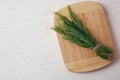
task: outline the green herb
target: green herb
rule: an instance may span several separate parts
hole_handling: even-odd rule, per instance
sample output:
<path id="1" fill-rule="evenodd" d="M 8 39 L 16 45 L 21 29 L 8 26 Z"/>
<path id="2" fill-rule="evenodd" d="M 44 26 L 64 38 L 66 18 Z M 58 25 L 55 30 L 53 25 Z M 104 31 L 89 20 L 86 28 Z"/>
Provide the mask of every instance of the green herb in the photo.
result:
<path id="1" fill-rule="evenodd" d="M 70 42 L 77 44 L 77 45 L 85 48 L 89 48 L 92 49 L 96 51 L 96 55 L 104 59 L 108 59 L 107 60 L 109 59 L 112 52 L 111 50 L 106 47 L 102 45 L 97 44 L 97 42 L 91 37 L 89 33 L 83 26 L 81 22 L 77 19 L 75 15 L 72 11 L 70 7 L 70 6 L 67 7 L 69 18 L 70 16 L 71 20 L 69 20 L 64 16 L 56 12 L 55 15 L 59 18 L 61 22 L 57 23 L 59 24 L 51 28 L 52 30 L 56 31 L 56 32 L 61 34 L 63 38 L 64 39 L 69 41 Z"/>

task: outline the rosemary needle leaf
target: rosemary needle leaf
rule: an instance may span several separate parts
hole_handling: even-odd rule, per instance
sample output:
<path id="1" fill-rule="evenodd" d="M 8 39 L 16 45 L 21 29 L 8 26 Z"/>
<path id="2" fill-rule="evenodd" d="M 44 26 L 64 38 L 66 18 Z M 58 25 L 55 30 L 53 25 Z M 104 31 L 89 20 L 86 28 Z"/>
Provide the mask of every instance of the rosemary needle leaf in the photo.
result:
<path id="1" fill-rule="evenodd" d="M 69 20 L 64 16 L 62 15 L 57 12 L 54 14 L 62 21 L 58 23 L 59 24 L 51 28 L 53 30 L 60 34 L 62 34 L 60 35 L 64 38 L 63 39 L 70 41 L 69 42 L 77 44 L 79 46 L 92 49 L 94 50 L 94 49 L 97 45 L 97 43 L 92 37 L 92 35 L 91 37 L 89 32 L 88 34 L 88 32 L 83 26 L 81 22 L 80 22 L 72 11 L 70 7 L 70 6 L 67 7 L 69 18 L 70 16 L 71 20 Z M 96 51 L 96 55 L 102 58 L 103 59 L 104 59 L 108 60 L 110 55 L 112 52 L 111 50 L 106 47 L 102 45 L 94 51 Z"/>

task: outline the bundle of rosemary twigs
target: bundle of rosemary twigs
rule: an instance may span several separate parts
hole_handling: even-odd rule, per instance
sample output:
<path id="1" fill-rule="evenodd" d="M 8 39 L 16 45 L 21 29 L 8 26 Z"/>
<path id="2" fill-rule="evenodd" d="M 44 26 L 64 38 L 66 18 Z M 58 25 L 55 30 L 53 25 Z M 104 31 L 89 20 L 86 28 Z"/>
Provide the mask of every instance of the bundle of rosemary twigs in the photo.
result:
<path id="1" fill-rule="evenodd" d="M 92 49 L 96 51 L 96 55 L 102 58 L 107 60 L 109 59 L 112 52 L 111 50 L 106 47 L 102 45 L 98 44 L 97 43 L 90 35 L 87 30 L 83 27 L 82 23 L 77 19 L 75 15 L 72 11 L 70 7 L 70 6 L 67 7 L 69 18 L 70 16 L 71 20 L 69 20 L 64 16 L 56 12 L 55 15 L 62 21 L 57 25 L 53 26 L 51 29 L 62 35 L 63 39 L 68 40 L 70 42 L 77 44 L 79 46 Z"/>

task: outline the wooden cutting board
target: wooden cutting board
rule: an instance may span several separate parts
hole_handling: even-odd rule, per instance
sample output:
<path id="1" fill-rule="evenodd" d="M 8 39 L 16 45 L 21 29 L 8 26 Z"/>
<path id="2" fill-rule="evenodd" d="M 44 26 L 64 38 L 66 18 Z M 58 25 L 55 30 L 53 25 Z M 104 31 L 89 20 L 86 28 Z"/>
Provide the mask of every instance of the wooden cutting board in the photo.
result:
<path id="1" fill-rule="evenodd" d="M 69 42 L 63 39 L 62 39 L 61 35 L 57 34 L 59 43 L 60 45 L 61 50 L 64 62 L 68 70 L 72 71 L 73 72 L 83 72 L 92 71 L 103 67 L 111 63 L 114 57 L 114 48 L 111 37 L 108 25 L 107 23 L 105 14 L 103 9 L 100 4 L 99 4 L 95 2 L 79 2 L 81 3 L 77 3 L 70 5 L 72 10 L 80 21 L 82 22 L 84 26 L 90 33 L 92 37 L 96 39 L 97 42 L 101 44 L 108 47 L 109 48 L 113 51 L 111 60 L 108 61 L 108 60 L 101 59 L 100 57 L 96 56 L 95 51 L 87 48 L 80 47 L 73 43 L 69 43 Z M 69 19 L 66 6 L 58 11 L 56 11 L 65 16 Z M 55 25 L 57 25 L 60 20 L 59 20 L 55 15 L 54 20 Z"/>

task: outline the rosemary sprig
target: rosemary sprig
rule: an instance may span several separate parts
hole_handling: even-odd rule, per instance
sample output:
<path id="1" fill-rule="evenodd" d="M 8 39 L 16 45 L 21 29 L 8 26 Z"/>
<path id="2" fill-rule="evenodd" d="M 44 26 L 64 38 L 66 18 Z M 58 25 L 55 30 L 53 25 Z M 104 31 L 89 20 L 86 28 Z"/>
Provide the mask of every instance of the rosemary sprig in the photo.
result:
<path id="1" fill-rule="evenodd" d="M 108 60 L 110 57 L 110 53 L 111 55 L 112 51 L 106 47 L 102 45 L 98 47 L 96 46 L 98 45 L 96 41 L 91 37 L 89 33 L 83 26 L 81 22 L 80 22 L 72 11 L 70 7 L 70 6 L 67 7 L 69 18 L 70 16 L 71 20 L 69 20 L 64 16 L 56 12 L 55 14 L 61 21 L 62 22 L 58 23 L 59 24 L 51 28 L 53 30 L 62 35 L 63 39 L 68 40 L 70 42 L 77 44 L 77 45 L 85 48 L 89 48 L 94 50 L 96 51 L 96 55 L 104 59 Z M 95 48 L 97 49 L 94 49 Z"/>

